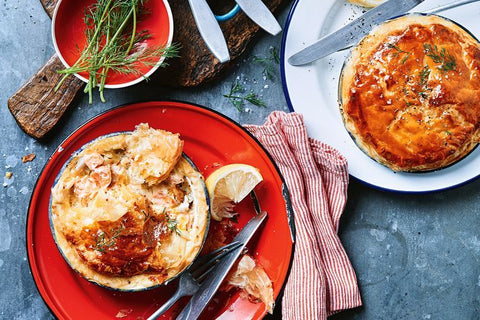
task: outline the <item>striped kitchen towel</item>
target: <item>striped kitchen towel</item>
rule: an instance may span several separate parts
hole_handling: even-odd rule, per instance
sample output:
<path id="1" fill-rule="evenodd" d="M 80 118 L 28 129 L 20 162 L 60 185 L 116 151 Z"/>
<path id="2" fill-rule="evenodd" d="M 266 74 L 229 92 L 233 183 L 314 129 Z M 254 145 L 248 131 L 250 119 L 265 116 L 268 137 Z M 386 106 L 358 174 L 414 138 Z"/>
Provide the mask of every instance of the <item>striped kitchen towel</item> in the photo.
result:
<path id="1" fill-rule="evenodd" d="M 293 265 L 286 285 L 282 302 L 282 314 L 284 319 L 325 319 L 330 315 L 342 310 L 360 306 L 362 302 L 358 289 L 356 275 L 337 235 L 339 221 L 346 203 L 349 178 L 346 159 L 334 149 L 319 141 L 309 138 L 301 115 L 297 113 L 287 113 L 275 111 L 268 118 L 265 124 L 261 126 L 247 125 L 246 128 L 258 139 L 271 155 L 285 178 L 291 196 L 297 233 Z"/>

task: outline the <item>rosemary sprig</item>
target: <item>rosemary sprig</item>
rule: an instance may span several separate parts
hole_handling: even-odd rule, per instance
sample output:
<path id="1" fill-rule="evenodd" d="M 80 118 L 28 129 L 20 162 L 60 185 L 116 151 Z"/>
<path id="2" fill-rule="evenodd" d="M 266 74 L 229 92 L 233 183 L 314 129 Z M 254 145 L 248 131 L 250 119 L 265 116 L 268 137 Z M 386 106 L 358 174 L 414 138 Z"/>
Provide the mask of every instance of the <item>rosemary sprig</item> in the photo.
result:
<path id="1" fill-rule="evenodd" d="M 84 17 L 86 42 L 86 47 L 81 51 L 79 59 L 70 67 L 58 72 L 64 75 L 55 88 L 56 91 L 70 74 L 88 72 L 88 82 L 84 90 L 89 96 L 89 103 L 92 104 L 92 89 L 98 86 L 101 101 L 105 102 L 103 91 L 109 72 L 128 74 L 143 75 L 138 69 L 139 65 L 154 66 L 162 56 L 166 58 L 178 56 L 178 46 L 160 47 L 144 47 L 143 42 L 151 36 L 146 30 L 137 31 L 137 25 L 138 17 L 144 13 L 143 5 L 145 0 L 98 0 L 86 9 Z"/>
<path id="2" fill-rule="evenodd" d="M 454 56 L 453 56 L 443 47 L 440 51 L 436 45 L 432 47 L 432 44 L 424 44 L 424 48 L 425 54 L 433 60 L 433 62 L 440 64 L 439 68 L 442 72 L 446 72 L 451 70 L 454 71 L 456 70 L 456 61 Z"/>
<path id="3" fill-rule="evenodd" d="M 96 235 L 96 241 L 95 250 L 103 253 L 105 252 L 107 248 L 114 246 L 116 244 L 116 240 L 119 236 L 122 230 L 123 230 L 123 226 L 121 224 L 118 228 L 114 229 L 111 230 L 111 234 L 110 239 L 106 239 L 106 233 L 102 231 L 98 232 L 100 233 Z"/>
<path id="4" fill-rule="evenodd" d="M 245 101 L 257 106 L 263 107 L 267 107 L 266 103 L 262 100 L 252 91 L 247 94 L 242 94 L 245 90 L 236 80 L 232 85 L 228 94 L 224 94 L 223 96 L 229 99 L 229 100 L 240 112 L 244 111 L 244 105 Z"/>
<path id="5" fill-rule="evenodd" d="M 274 80 L 275 76 L 275 69 L 276 71 L 275 65 L 278 65 L 280 62 L 279 54 L 278 53 L 278 49 L 275 47 L 271 47 L 269 52 L 269 56 L 267 57 L 255 56 L 253 57 L 253 61 L 254 63 L 262 65 L 264 68 L 262 72 L 263 75 L 270 80 Z"/>

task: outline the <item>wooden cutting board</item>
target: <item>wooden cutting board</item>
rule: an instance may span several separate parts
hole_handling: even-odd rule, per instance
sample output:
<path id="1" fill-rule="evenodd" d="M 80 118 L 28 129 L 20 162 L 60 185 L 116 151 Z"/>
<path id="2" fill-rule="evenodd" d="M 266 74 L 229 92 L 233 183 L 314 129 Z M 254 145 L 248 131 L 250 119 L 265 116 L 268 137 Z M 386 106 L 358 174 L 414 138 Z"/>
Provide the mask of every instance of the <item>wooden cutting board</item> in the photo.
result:
<path id="1" fill-rule="evenodd" d="M 229 48 L 231 59 L 229 63 L 221 64 L 210 52 L 206 46 L 197 29 L 187 0 L 169 0 L 174 19 L 174 42 L 181 45 L 180 58 L 170 59 L 168 67 L 157 70 L 151 78 L 151 86 L 189 87 L 197 86 L 220 77 L 225 70 L 244 52 L 248 44 L 259 30 L 258 26 L 253 23 L 242 11 L 230 20 L 220 24 Z M 55 93 L 54 88 L 61 76 L 55 71 L 63 69 L 63 65 L 55 54 L 8 100 L 8 107 L 20 127 L 28 134 L 34 138 L 39 139 L 43 137 L 54 127 L 73 100 L 80 89 L 84 86 L 83 82 L 71 75 Z M 234 0 L 216 1 L 212 0 L 208 2 L 215 14 L 221 14 L 229 11 L 234 5 Z M 39 0 L 47 13 L 51 17 L 56 4 L 60 0 Z M 264 0 L 265 4 L 274 12 L 282 5 L 287 4 L 289 0 Z"/>

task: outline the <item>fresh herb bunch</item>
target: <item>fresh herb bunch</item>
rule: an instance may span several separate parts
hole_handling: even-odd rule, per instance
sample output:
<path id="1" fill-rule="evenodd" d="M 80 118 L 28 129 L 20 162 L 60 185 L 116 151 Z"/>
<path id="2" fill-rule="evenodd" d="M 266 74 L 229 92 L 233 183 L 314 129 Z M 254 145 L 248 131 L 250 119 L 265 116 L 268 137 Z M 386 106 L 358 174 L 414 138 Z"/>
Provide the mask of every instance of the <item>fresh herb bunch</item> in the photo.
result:
<path id="1" fill-rule="evenodd" d="M 266 103 L 258 97 L 254 92 L 250 92 L 246 94 L 244 94 L 245 89 L 236 80 L 232 85 L 228 94 L 224 94 L 223 96 L 229 99 L 230 102 L 240 111 L 244 111 L 244 105 L 246 101 L 254 105 L 262 107 L 266 107 Z"/>
<path id="2" fill-rule="evenodd" d="M 137 18 L 144 13 L 144 0 L 97 0 L 97 2 L 88 7 L 85 11 L 84 22 L 86 26 L 85 34 L 87 39 L 86 46 L 80 54 L 79 58 L 74 65 L 58 72 L 64 75 L 54 90 L 58 90 L 65 78 L 72 74 L 84 72 L 89 73 L 88 82 L 84 91 L 89 94 L 89 103 L 92 104 L 92 90 L 98 85 L 101 102 L 105 102 L 103 91 L 107 76 L 110 71 L 126 74 L 142 74 L 137 68 L 139 64 L 150 66 L 156 65 L 160 57 L 168 58 L 177 56 L 179 48 L 175 45 L 167 47 L 148 47 L 142 46 L 142 42 L 149 38 L 150 34 L 145 30 L 137 31 Z"/>

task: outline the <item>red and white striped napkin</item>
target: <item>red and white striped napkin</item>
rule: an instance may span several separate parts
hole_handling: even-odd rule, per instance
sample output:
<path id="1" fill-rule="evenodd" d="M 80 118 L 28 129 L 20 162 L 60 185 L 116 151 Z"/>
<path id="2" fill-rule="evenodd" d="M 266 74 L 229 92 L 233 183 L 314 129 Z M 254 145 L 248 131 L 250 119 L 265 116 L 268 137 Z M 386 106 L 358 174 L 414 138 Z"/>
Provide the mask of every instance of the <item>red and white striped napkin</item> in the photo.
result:
<path id="1" fill-rule="evenodd" d="M 246 127 L 262 144 L 268 151 L 278 166 L 286 182 L 291 196 L 297 233 L 293 264 L 282 302 L 282 315 L 284 319 L 325 319 L 330 315 L 339 311 L 359 306 L 362 304 L 355 273 L 337 235 L 339 222 L 346 203 L 349 178 L 346 159 L 331 147 L 319 141 L 309 138 L 301 115 L 296 113 L 287 113 L 275 111 L 268 118 L 265 124 L 261 126 L 247 125 Z"/>

